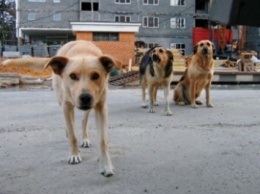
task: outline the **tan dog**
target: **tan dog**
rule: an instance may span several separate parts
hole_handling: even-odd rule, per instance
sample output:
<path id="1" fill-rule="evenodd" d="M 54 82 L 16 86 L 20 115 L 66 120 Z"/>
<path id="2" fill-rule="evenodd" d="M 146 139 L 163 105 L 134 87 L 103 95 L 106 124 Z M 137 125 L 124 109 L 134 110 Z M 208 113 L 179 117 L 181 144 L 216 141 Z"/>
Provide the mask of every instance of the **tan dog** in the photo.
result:
<path id="1" fill-rule="evenodd" d="M 157 105 L 157 91 L 160 86 L 164 86 L 165 109 L 166 115 L 168 116 L 173 115 L 169 107 L 169 99 L 170 85 L 172 81 L 173 77 L 173 55 L 171 51 L 169 51 L 162 47 L 155 47 L 148 50 L 144 55 L 141 61 L 140 66 L 140 82 L 142 90 L 142 107 L 147 108 L 145 91 L 147 84 L 148 86 L 150 104 L 150 108 L 149 112 L 154 114 L 155 110 L 154 106 Z"/>
<path id="2" fill-rule="evenodd" d="M 110 72 L 114 66 L 119 67 L 121 64 L 116 60 L 109 56 L 103 55 L 100 49 L 90 42 L 84 41 L 72 41 L 61 47 L 56 56 L 46 61 L 46 59 L 36 58 L 14 59 L 8 60 L 3 63 L 5 65 L 11 64 L 23 67 L 43 68 L 45 62 L 46 64 L 44 68 L 51 67 L 53 71 L 53 87 L 55 91 L 57 99 L 63 110 L 67 128 L 66 132 L 68 137 L 70 148 L 70 155 L 68 161 L 71 164 L 76 164 L 81 162 L 81 158 L 77 140 L 75 133 L 74 116 L 74 107 L 85 111 L 84 117 L 82 123 L 83 140 L 82 147 L 89 147 L 91 143 L 90 142 L 88 132 L 88 118 L 91 109 L 95 109 L 96 123 L 98 133 L 100 152 L 99 157 L 100 169 L 100 173 L 107 177 L 112 176 L 114 173 L 109 153 L 107 135 L 107 101 L 106 103 L 108 81 Z"/>
<path id="3" fill-rule="evenodd" d="M 192 108 L 197 108 L 197 105 L 201 105 L 203 103 L 196 99 L 200 97 L 199 96 L 204 88 L 206 92 L 206 105 L 209 107 L 213 107 L 213 104 L 211 102 L 210 89 L 214 71 L 213 56 L 214 45 L 209 40 L 203 40 L 199 42 L 194 46 L 194 54 L 191 59 L 190 63 L 187 68 L 183 76 L 179 82 L 176 86 L 174 90 L 174 95 L 173 99 L 177 105 L 191 104 Z"/>

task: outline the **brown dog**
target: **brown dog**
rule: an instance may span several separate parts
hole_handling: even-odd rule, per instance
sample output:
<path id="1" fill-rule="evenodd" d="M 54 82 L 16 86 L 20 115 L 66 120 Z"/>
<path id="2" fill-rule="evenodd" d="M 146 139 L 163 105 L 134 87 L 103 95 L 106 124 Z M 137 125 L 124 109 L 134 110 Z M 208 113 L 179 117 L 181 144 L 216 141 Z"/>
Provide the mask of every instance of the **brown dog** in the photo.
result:
<path id="1" fill-rule="evenodd" d="M 61 47 L 56 56 L 50 59 L 32 58 L 11 59 L 3 62 L 4 66 L 11 64 L 23 67 L 43 68 L 45 63 L 45 68 L 51 67 L 53 71 L 53 87 L 55 91 L 57 99 L 63 110 L 67 128 L 66 132 L 68 137 L 70 148 L 70 155 L 68 161 L 71 164 L 76 164 L 81 162 L 81 157 L 75 132 L 74 117 L 74 106 L 81 110 L 85 111 L 84 117 L 82 123 L 83 140 L 82 147 L 90 147 L 90 142 L 88 132 L 88 118 L 91 109 L 95 109 L 96 123 L 98 133 L 100 152 L 99 157 L 100 169 L 100 173 L 107 177 L 111 176 L 114 174 L 107 143 L 107 105 L 106 101 L 108 80 L 110 72 L 114 66 L 118 67 L 121 65 L 118 61 L 107 55 L 103 55 L 100 49 L 90 42 L 84 41 L 72 41 Z"/>
<path id="2" fill-rule="evenodd" d="M 199 42 L 194 46 L 194 53 L 188 66 L 183 76 L 179 82 L 176 86 L 174 90 L 174 95 L 173 99 L 175 103 L 179 105 L 190 104 L 193 108 L 197 108 L 200 104 L 201 106 L 202 102 L 196 99 L 200 97 L 199 96 L 204 88 L 206 92 L 206 105 L 209 107 L 213 107 L 213 104 L 211 102 L 210 89 L 214 71 L 214 66 L 213 57 L 214 47 L 213 43 L 207 40 L 203 40 Z"/>
<path id="3" fill-rule="evenodd" d="M 169 99 L 170 85 L 172 81 L 173 77 L 173 56 L 172 52 L 162 47 L 155 47 L 148 50 L 144 55 L 141 61 L 140 66 L 140 81 L 142 89 L 142 107 L 147 108 L 145 91 L 147 84 L 148 86 L 150 104 L 150 108 L 149 113 L 155 113 L 154 105 L 158 105 L 156 99 L 157 101 L 157 91 L 160 86 L 164 86 L 165 109 L 166 115 L 168 116 L 173 115 L 169 107 Z"/>

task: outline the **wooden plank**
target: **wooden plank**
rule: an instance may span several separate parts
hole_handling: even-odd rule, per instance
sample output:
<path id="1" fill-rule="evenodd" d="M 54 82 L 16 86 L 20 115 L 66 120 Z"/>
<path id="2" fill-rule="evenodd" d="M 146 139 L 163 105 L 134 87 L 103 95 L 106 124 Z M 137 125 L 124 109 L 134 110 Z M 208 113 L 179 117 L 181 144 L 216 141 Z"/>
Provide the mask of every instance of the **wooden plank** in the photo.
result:
<path id="1" fill-rule="evenodd" d="M 19 74 L 15 73 L 0 73 L 0 87 L 4 88 L 10 86 L 18 85 L 20 82 L 20 78 Z"/>

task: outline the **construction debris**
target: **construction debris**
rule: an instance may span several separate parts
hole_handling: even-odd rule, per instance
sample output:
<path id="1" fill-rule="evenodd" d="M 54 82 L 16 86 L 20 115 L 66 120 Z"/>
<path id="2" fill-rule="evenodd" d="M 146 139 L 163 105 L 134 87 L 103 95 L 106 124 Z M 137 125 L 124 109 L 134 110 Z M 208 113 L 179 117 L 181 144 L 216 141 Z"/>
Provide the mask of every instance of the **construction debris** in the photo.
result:
<path id="1" fill-rule="evenodd" d="M 109 83 L 110 84 L 116 86 L 118 86 L 126 84 L 126 83 L 134 81 L 139 80 L 139 72 L 137 71 L 132 71 L 119 75 L 111 77 L 110 76 Z"/>
<path id="2" fill-rule="evenodd" d="M 255 56 L 257 55 L 255 51 L 242 51 L 240 55 L 237 60 L 227 60 L 223 62 L 220 66 L 225 68 L 229 68 L 240 72 L 256 72 L 259 67 L 258 67 L 260 64 L 260 60 Z"/>

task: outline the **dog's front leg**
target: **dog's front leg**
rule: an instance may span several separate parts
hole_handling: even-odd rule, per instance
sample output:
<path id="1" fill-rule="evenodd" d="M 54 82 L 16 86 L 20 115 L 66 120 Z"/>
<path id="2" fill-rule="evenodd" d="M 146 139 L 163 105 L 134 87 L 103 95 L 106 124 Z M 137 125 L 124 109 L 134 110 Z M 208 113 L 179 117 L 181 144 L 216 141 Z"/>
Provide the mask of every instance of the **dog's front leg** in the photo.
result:
<path id="1" fill-rule="evenodd" d="M 63 107 L 63 111 L 66 123 L 68 139 L 69 139 L 70 149 L 70 157 L 69 155 L 68 163 L 72 164 L 76 164 L 81 162 L 82 159 L 81 158 L 78 146 L 77 139 L 75 134 L 74 119 L 74 108 L 71 104 L 67 103 L 64 103 L 62 107 Z"/>
<path id="2" fill-rule="evenodd" d="M 154 88 L 153 96 L 154 102 L 154 106 L 159 106 L 158 102 L 157 101 L 157 94 L 159 86 L 160 85 L 156 85 Z"/>
<path id="3" fill-rule="evenodd" d="M 196 96 L 196 81 L 194 80 L 190 80 L 190 94 L 191 106 L 194 108 L 198 108 L 198 106 L 197 106 L 195 101 L 196 99 L 195 100 Z"/>
<path id="4" fill-rule="evenodd" d="M 170 84 L 167 84 L 164 89 L 164 93 L 165 103 L 165 111 L 167 116 L 171 116 L 172 114 L 172 113 L 169 106 L 169 99 L 170 95 L 169 97 L 170 88 Z"/>
<path id="5" fill-rule="evenodd" d="M 107 130 L 107 108 L 105 104 L 104 103 L 100 103 L 97 107 L 95 112 L 96 114 L 96 122 L 97 130 L 99 141 L 99 157 L 100 173 L 106 177 L 112 176 L 114 174 L 113 169 L 112 163 L 110 157 L 108 145 Z"/>
<path id="6" fill-rule="evenodd" d="M 142 108 L 147 108 L 146 99 L 145 88 L 146 90 L 146 84 L 144 80 L 141 81 L 142 95 Z"/>
<path id="7" fill-rule="evenodd" d="M 211 102 L 211 91 L 210 93 L 211 86 L 211 82 L 210 82 L 206 85 L 205 89 L 206 93 L 206 103 L 207 107 L 211 107 L 212 109 L 213 105 Z"/>
<path id="8" fill-rule="evenodd" d="M 154 85 L 150 84 L 148 87 L 149 93 L 150 108 L 149 112 L 151 113 L 155 113 L 154 104 L 154 88 L 155 90 Z"/>
<path id="9" fill-rule="evenodd" d="M 82 147 L 86 148 L 90 147 L 91 143 L 90 138 L 89 140 L 88 125 L 88 120 L 90 112 L 91 111 L 87 111 L 84 113 L 84 117 L 82 121 L 82 130 L 83 140 L 81 146 Z"/>

